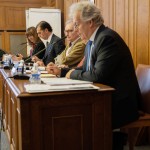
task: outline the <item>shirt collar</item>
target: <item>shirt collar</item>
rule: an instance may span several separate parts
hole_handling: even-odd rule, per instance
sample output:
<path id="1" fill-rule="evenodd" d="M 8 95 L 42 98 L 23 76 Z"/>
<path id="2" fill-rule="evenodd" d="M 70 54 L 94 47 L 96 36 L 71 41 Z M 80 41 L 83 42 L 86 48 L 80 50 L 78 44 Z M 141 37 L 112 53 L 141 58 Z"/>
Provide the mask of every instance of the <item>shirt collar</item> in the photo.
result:
<path id="1" fill-rule="evenodd" d="M 74 45 L 80 38 L 81 37 L 78 38 L 72 42 L 71 41 L 71 45 Z"/>
<path id="2" fill-rule="evenodd" d="M 50 44 L 52 37 L 53 33 L 50 33 L 52 34 L 48 37 L 47 42 L 49 42 Z"/>
<path id="3" fill-rule="evenodd" d="M 91 36 L 89 40 L 93 42 L 95 38 L 97 31 L 98 30 L 100 26 L 98 26 Z"/>

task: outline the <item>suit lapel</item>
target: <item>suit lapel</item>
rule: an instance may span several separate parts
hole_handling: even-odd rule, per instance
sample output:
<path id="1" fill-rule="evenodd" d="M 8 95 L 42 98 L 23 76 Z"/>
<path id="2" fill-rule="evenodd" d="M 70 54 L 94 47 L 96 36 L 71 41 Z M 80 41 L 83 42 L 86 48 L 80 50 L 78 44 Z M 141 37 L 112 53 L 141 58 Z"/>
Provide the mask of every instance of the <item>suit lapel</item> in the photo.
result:
<path id="1" fill-rule="evenodd" d="M 91 53 L 91 61 L 90 59 L 91 65 L 90 63 L 91 67 L 89 68 L 93 68 L 96 60 L 98 59 L 96 57 L 95 59 L 95 54 L 94 56 L 95 52 L 99 46 L 99 36 L 103 30 L 105 30 L 106 27 L 102 24 L 97 31 L 95 38 L 93 42 L 93 45 Z M 86 53 L 86 59 L 87 57 L 87 51 Z"/>
<path id="2" fill-rule="evenodd" d="M 46 52 L 44 57 L 46 58 L 49 54 L 50 50 L 52 49 L 53 45 L 52 45 L 54 42 L 55 37 L 54 34 L 53 34 L 50 42 L 47 48 L 46 47 Z"/>
<path id="3" fill-rule="evenodd" d="M 74 44 L 73 42 L 73 45 L 69 51 L 68 54 L 71 53 L 71 52 L 74 47 L 76 43 L 81 41 L 81 38 L 78 38 L 77 42 L 76 40 Z M 67 51 L 69 47 L 69 46 L 68 44 L 66 50 Z M 66 54 L 66 53 L 65 52 L 65 54 Z"/>

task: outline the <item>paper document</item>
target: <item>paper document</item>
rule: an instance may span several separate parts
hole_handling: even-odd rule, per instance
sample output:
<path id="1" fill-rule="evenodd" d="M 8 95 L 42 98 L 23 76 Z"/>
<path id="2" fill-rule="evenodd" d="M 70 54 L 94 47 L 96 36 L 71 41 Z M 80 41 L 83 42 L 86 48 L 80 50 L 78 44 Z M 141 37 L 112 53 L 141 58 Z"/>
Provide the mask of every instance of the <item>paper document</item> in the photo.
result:
<path id="1" fill-rule="evenodd" d="M 40 77 L 43 78 L 52 78 L 56 77 L 56 75 L 50 74 L 41 74 Z"/>
<path id="2" fill-rule="evenodd" d="M 70 85 L 85 84 L 92 84 L 94 83 L 89 81 L 75 80 L 64 78 L 43 78 L 41 79 L 45 84 L 54 85 Z"/>
<path id="3" fill-rule="evenodd" d="M 42 74 L 47 74 L 49 73 L 45 70 L 39 72 Z M 31 72 L 31 70 L 26 70 L 26 73 L 30 74 Z"/>
<path id="4" fill-rule="evenodd" d="M 26 84 L 28 85 L 24 85 L 26 89 L 27 92 L 32 93 L 47 92 L 59 91 L 63 91 L 78 90 L 99 90 L 100 88 L 91 84 L 74 85 L 67 85 L 57 86 L 53 86 L 45 84 Z"/>

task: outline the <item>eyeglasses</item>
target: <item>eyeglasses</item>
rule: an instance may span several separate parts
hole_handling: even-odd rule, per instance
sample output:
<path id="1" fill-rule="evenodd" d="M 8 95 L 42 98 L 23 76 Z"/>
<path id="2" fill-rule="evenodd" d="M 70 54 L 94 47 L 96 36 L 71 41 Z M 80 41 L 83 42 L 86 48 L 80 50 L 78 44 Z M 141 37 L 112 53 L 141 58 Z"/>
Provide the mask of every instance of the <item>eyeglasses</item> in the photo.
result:
<path id="1" fill-rule="evenodd" d="M 77 22 L 74 23 L 74 28 L 77 29 L 79 28 L 79 24 L 78 26 Z"/>
<path id="2" fill-rule="evenodd" d="M 69 33 L 73 32 L 73 30 L 64 30 L 64 33 Z"/>

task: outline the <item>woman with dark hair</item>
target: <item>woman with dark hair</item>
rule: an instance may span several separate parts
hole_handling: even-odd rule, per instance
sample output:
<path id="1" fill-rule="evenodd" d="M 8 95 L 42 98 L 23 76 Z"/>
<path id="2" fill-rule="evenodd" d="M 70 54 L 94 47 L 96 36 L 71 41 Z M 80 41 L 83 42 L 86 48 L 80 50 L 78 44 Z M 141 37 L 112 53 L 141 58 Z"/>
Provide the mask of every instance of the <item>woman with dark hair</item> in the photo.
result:
<path id="1" fill-rule="evenodd" d="M 43 50 L 41 53 L 37 54 L 37 57 L 40 59 L 42 59 L 45 53 L 45 46 L 44 44 L 38 36 L 37 32 L 35 27 L 29 27 L 26 31 L 25 35 L 26 35 L 28 45 L 31 47 L 30 52 L 30 56 L 28 57 L 24 57 L 20 54 L 18 54 L 18 57 L 13 57 L 13 59 L 17 59 L 18 60 L 23 59 L 28 62 L 30 62 L 33 55 L 34 55 L 40 51 Z"/>

